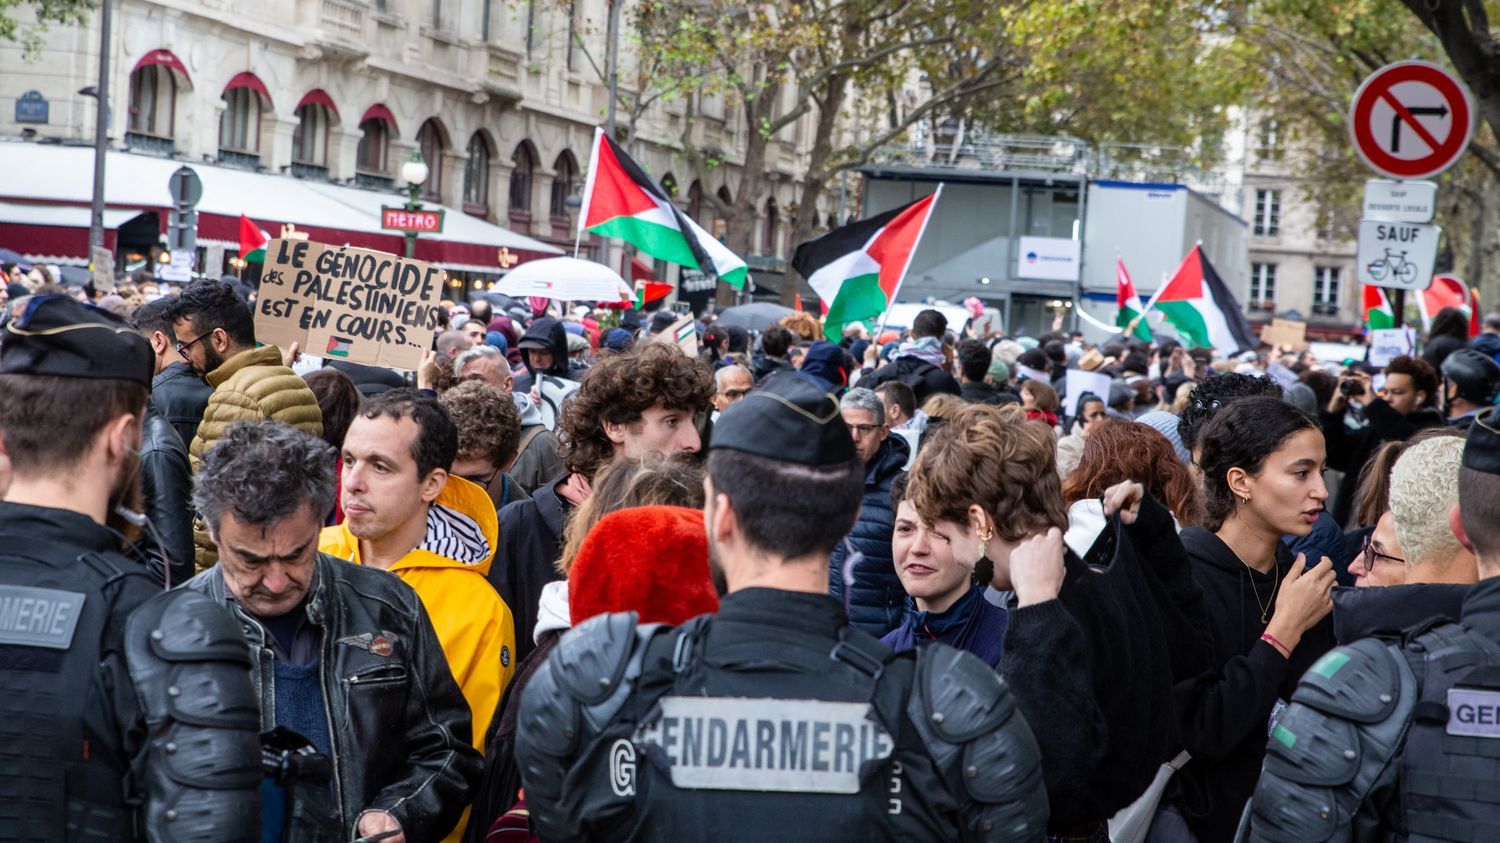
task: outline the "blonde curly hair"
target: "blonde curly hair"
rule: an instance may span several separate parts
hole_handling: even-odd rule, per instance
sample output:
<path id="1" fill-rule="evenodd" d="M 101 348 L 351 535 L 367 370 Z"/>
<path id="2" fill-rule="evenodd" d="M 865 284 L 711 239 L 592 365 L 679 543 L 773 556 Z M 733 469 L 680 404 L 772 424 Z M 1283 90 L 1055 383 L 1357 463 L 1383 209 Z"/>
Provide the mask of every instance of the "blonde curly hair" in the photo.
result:
<path id="1" fill-rule="evenodd" d="M 1465 440 L 1456 436 L 1440 436 L 1413 444 L 1402 452 L 1391 472 L 1389 491 L 1389 506 L 1392 513 L 1398 543 L 1409 566 L 1433 563 L 1440 567 L 1464 551 L 1449 525 L 1449 511 L 1459 501 L 1458 483 Z"/>
<path id="2" fill-rule="evenodd" d="M 818 318 L 807 312 L 797 312 L 784 317 L 778 323 L 787 328 L 802 341 L 809 342 L 815 342 L 824 338 L 824 328 Z"/>

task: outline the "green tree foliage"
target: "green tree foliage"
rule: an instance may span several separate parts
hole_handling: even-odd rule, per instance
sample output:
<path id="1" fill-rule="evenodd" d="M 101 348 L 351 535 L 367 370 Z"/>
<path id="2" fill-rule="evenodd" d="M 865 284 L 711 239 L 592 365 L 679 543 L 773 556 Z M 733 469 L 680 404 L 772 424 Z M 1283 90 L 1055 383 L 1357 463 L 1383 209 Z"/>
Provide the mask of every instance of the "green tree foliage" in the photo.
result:
<path id="1" fill-rule="evenodd" d="M 28 58 L 34 58 L 41 46 L 41 37 L 50 25 L 84 24 L 97 6 L 97 0 L 0 0 L 0 40 L 21 43 Z"/>

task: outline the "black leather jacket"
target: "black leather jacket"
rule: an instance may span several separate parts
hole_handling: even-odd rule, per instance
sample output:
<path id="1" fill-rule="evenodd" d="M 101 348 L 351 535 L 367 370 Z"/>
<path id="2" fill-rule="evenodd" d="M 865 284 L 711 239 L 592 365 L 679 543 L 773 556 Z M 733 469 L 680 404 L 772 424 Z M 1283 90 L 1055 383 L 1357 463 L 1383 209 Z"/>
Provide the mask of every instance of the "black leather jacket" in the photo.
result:
<path id="1" fill-rule="evenodd" d="M 187 447 L 174 427 L 152 407 L 148 407 L 143 426 L 143 439 L 140 454 L 145 510 L 156 532 L 154 537 L 148 533 L 143 539 L 142 546 L 149 550 L 160 551 L 169 561 L 170 585 L 177 586 L 194 575 L 193 513 L 190 500 L 192 479 Z M 153 568 L 152 573 L 160 582 L 162 571 Z"/>
<path id="2" fill-rule="evenodd" d="M 191 444 L 204 414 L 209 397 L 214 390 L 185 363 L 173 362 L 152 379 L 151 405 L 177 430 L 184 444 Z"/>
<path id="3" fill-rule="evenodd" d="M 335 788 L 346 838 L 352 839 L 359 814 L 371 810 L 388 811 L 399 821 L 409 843 L 441 840 L 457 823 L 481 771 L 481 757 L 472 747 L 469 709 L 456 685 L 426 613 L 415 592 L 391 574 L 318 554 L 311 595 L 305 603 L 309 623 L 322 630 L 319 657 L 325 704 L 333 744 Z M 227 594 L 218 565 L 186 583 L 230 608 L 242 626 L 255 663 L 253 679 L 262 702 L 262 727 L 273 728 L 274 674 L 272 649 L 263 626 Z"/>

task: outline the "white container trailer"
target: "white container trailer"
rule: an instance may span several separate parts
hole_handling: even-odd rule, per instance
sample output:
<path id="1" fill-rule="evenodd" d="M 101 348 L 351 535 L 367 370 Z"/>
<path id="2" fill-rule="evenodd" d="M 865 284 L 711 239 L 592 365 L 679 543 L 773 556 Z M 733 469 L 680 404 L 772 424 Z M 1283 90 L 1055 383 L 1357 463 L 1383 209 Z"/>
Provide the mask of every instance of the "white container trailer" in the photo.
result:
<path id="1" fill-rule="evenodd" d="M 1116 258 L 1121 258 L 1144 303 L 1168 279 L 1194 245 L 1201 242 L 1204 253 L 1239 302 L 1246 301 L 1249 272 L 1249 224 L 1210 198 L 1177 184 L 1092 181 L 1088 186 L 1083 242 L 1083 263 L 1079 305 L 1084 315 L 1077 323 L 1089 342 L 1103 342 L 1116 335 L 1096 325 L 1091 319 L 1112 327 L 1116 320 Z M 1169 326 L 1162 329 L 1159 315 L 1150 314 L 1151 327 L 1165 335 L 1174 335 Z"/>

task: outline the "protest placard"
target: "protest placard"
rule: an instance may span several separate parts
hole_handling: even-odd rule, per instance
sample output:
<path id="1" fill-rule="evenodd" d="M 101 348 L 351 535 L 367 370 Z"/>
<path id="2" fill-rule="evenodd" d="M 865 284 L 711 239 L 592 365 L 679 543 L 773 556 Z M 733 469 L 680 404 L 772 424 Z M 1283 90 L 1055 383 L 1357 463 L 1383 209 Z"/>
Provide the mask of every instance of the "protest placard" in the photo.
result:
<path id="1" fill-rule="evenodd" d="M 1285 346 L 1294 351 L 1302 351 L 1307 350 L 1309 346 L 1306 339 L 1307 323 L 1301 321 L 1276 318 L 1269 325 L 1262 327 L 1260 335 L 1261 341 L 1274 347 L 1279 346 Z"/>
<path id="2" fill-rule="evenodd" d="M 1370 347 L 1369 364 L 1378 367 L 1386 367 L 1395 357 L 1414 354 L 1415 344 L 1415 331 L 1407 326 L 1402 328 L 1376 329 L 1369 332 Z"/>
<path id="3" fill-rule="evenodd" d="M 432 343 L 439 321 L 439 303 L 447 281 L 446 271 L 432 264 L 373 250 L 331 246 L 305 240 L 276 239 L 268 242 L 255 319 L 257 340 L 285 348 L 295 341 L 308 354 L 397 369 L 415 370 Z"/>
<path id="4" fill-rule="evenodd" d="M 113 253 L 108 249 L 97 246 L 91 246 L 91 266 L 95 290 L 101 293 L 108 293 L 115 291 L 115 265 Z"/>
<path id="5" fill-rule="evenodd" d="M 696 357 L 698 350 L 698 341 L 694 318 L 691 314 L 687 314 L 668 327 L 652 336 L 653 340 L 679 346 L 689 357 Z"/>
<path id="6" fill-rule="evenodd" d="M 1106 374 L 1078 369 L 1068 369 L 1066 373 L 1064 404 L 1064 416 L 1071 417 L 1077 415 L 1077 402 L 1084 393 L 1091 393 L 1108 403 L 1112 379 Z"/>

